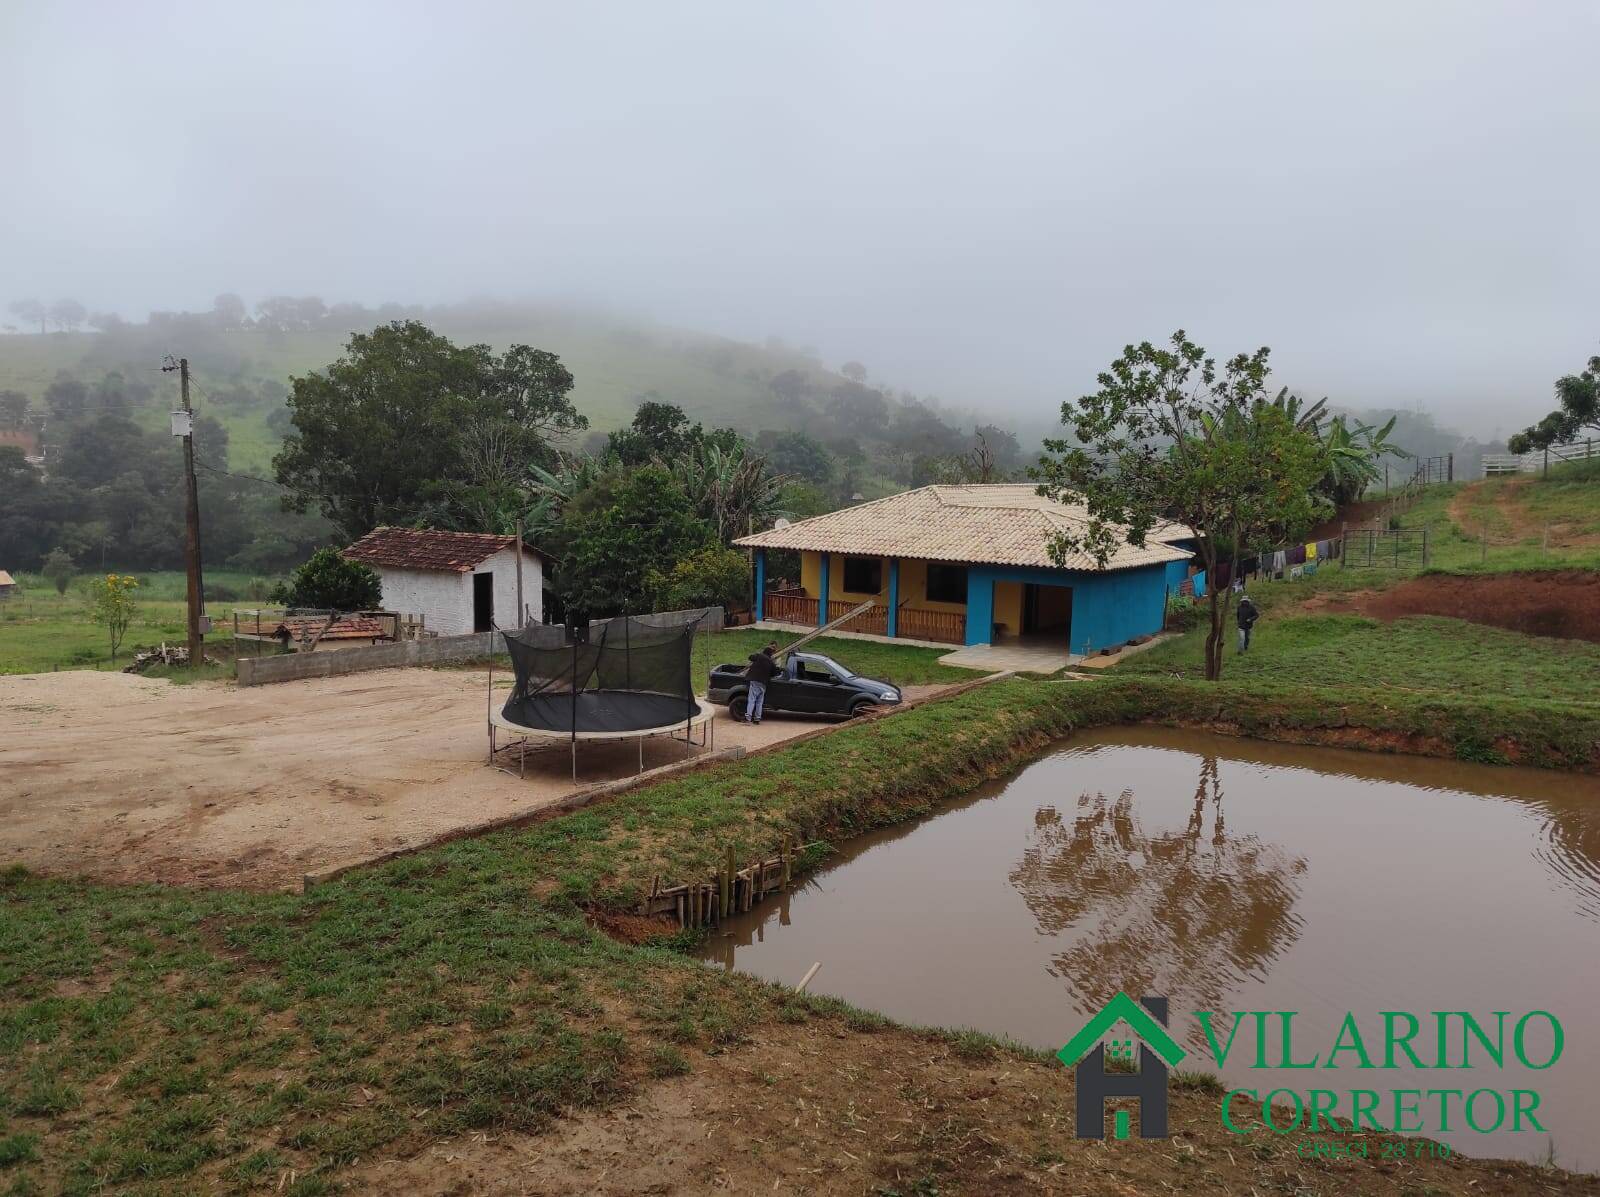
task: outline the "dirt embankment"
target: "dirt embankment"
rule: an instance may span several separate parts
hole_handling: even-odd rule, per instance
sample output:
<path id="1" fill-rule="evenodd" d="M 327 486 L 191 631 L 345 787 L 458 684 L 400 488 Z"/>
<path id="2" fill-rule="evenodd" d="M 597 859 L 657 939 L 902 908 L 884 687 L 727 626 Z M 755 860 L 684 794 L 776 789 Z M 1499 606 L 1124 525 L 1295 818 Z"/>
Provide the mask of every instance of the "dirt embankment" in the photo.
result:
<path id="1" fill-rule="evenodd" d="M 1564 570 L 1473 575 L 1424 575 L 1386 590 L 1320 594 L 1305 609 L 1360 614 L 1386 621 L 1413 615 L 1443 616 L 1534 635 L 1600 642 L 1600 576 L 1591 570 Z"/>
<path id="2" fill-rule="evenodd" d="M 766 1026 L 749 1041 L 695 1060 L 690 1074 L 650 1084 L 621 1107 L 580 1112 L 543 1134 L 478 1134 L 444 1142 L 410 1158 L 366 1160 L 342 1178 L 354 1192 L 503 1195 L 746 1194 L 1091 1194 L 1124 1197 L 1157 1193 L 1354 1195 L 1600 1194 L 1600 1180 L 1526 1164 L 1432 1156 L 1415 1139 L 1397 1148 L 1387 1136 L 1273 1134 L 1258 1125 L 1248 1135 L 1229 1134 L 1220 1121 L 1221 1094 L 1171 1085 L 1169 1139 L 1081 1140 L 1074 1136 L 1074 1085 L 1070 1069 L 993 1050 L 976 1041 L 955 1043 L 897 1028 L 850 1027 L 836 1018 L 810 1018 L 797 1025 Z M 1253 1117 L 1244 1099 L 1234 1099 L 1231 1114 L 1242 1128 Z M 1347 1149 L 1337 1160 L 1330 1152 L 1336 1140 Z"/>

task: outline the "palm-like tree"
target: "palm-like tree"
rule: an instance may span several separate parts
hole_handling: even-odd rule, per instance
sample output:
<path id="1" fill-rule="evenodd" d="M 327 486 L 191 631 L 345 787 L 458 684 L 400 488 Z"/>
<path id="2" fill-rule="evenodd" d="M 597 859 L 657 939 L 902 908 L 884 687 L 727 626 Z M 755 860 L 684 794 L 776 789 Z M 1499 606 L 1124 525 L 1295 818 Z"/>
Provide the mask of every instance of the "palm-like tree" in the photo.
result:
<path id="1" fill-rule="evenodd" d="M 715 528 L 719 541 L 725 542 L 767 526 L 784 513 L 781 504 L 781 491 L 789 477 L 768 471 L 766 459 L 741 442 L 730 446 L 707 438 L 692 445 L 673 465 L 674 474 L 702 517 Z"/>

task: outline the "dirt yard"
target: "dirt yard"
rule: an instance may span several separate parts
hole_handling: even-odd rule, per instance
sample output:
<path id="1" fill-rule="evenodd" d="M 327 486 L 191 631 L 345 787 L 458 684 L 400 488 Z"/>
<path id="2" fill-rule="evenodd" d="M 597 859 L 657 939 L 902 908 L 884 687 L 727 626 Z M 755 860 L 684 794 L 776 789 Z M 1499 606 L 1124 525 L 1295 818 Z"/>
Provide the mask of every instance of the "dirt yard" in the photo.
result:
<path id="1" fill-rule="evenodd" d="M 1303 609 L 1361 614 L 1386 621 L 1410 615 L 1438 615 L 1507 629 L 1528 634 L 1600 642 L 1600 589 L 1594 571 L 1574 569 L 1533 573 L 1502 573 L 1473 576 L 1425 575 L 1381 591 L 1328 592 L 1315 596 Z"/>
<path id="2" fill-rule="evenodd" d="M 0 676 L 0 866 L 19 863 L 43 873 L 90 876 L 105 881 L 297 889 L 304 874 L 413 845 L 462 826 L 538 809 L 583 786 L 633 774 L 639 765 L 635 743 L 579 745 L 579 786 L 573 786 L 565 745 L 530 759 L 523 780 L 486 765 L 486 694 L 483 673 L 414 669 L 242 689 L 227 683 L 173 684 L 129 675 L 86 671 Z M 718 707 L 714 730 L 715 748 L 755 747 L 795 737 L 822 724 L 774 715 L 757 728 L 734 722 Z M 646 769 L 684 758 L 691 750 L 662 738 L 644 743 Z M 938 687 L 907 687 L 908 699 Z"/>

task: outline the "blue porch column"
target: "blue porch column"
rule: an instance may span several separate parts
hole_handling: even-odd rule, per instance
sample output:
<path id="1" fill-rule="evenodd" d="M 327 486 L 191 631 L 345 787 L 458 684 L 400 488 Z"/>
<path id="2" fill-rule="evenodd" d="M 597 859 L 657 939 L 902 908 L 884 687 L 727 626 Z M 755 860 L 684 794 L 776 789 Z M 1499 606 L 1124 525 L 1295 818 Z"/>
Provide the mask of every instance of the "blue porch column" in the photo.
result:
<path id="1" fill-rule="evenodd" d="M 820 585 L 818 626 L 824 626 L 828 621 L 829 597 L 831 586 L 830 578 L 831 560 L 831 553 L 821 553 L 820 558 Z"/>
<path id="2" fill-rule="evenodd" d="M 754 617 L 756 622 L 764 621 L 764 597 L 765 585 L 766 557 L 764 548 L 756 548 L 754 555 Z"/>
<path id="3" fill-rule="evenodd" d="M 888 609 L 886 619 L 886 633 L 888 637 L 896 637 L 898 628 L 899 558 L 891 558 L 889 562 L 888 593 Z"/>
<path id="4" fill-rule="evenodd" d="M 993 572 L 976 567 L 969 567 L 965 639 L 966 645 L 986 645 L 991 643 L 993 626 L 993 601 L 995 576 Z"/>

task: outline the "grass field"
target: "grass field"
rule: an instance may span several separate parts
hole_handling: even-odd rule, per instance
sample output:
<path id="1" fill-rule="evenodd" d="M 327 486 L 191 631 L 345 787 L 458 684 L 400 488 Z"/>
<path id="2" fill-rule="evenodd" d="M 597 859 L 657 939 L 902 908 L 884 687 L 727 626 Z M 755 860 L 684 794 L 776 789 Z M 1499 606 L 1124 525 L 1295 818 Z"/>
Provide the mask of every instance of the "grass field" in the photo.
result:
<path id="1" fill-rule="evenodd" d="M 175 572 L 139 574 L 138 611 L 113 664 L 107 634 L 90 616 L 87 576 L 76 577 L 65 594 L 58 594 L 49 582 L 34 574 L 19 577 L 20 593 L 0 603 L 0 674 L 40 672 L 73 668 L 111 669 L 125 666 L 136 647 L 148 647 L 160 642 L 181 643 L 186 639 L 185 575 Z M 252 600 L 207 603 L 207 610 L 218 626 L 207 642 L 215 651 L 230 652 L 231 638 L 226 622 L 234 606 L 249 607 L 256 605 Z M 242 573 L 218 570 L 207 574 L 207 585 L 228 587 L 241 594 L 261 580 Z"/>
<path id="2" fill-rule="evenodd" d="M 1469 692 L 1489 686 L 1509 697 L 1600 704 L 1600 645 L 1579 641 L 1556 641 L 1440 617 L 1411 617 L 1385 624 L 1355 615 L 1264 615 L 1254 631 L 1250 652 L 1238 656 L 1231 628 L 1223 676 L 1228 679 L 1381 686 L 1419 692 Z M 1154 674 L 1198 678 L 1203 676 L 1203 632 L 1198 630 L 1139 654 L 1114 668 L 1118 674 Z"/>
<path id="3" fill-rule="evenodd" d="M 654 875 L 678 879 L 712 867 L 729 845 L 741 861 L 772 849 L 784 833 L 814 841 L 912 817 L 1007 765 L 1052 733 L 1148 714 L 1174 719 L 1223 713 L 1247 726 L 1318 720 L 1344 708 L 1380 727 L 1471 730 L 1496 725 L 1577 751 L 1600 731 L 1600 719 L 1452 699 L 1363 704 L 1360 691 L 1302 691 L 1290 701 L 1241 688 L 1109 681 L 1048 686 L 1009 681 L 752 760 L 726 763 L 530 828 L 455 843 L 352 875 L 303 897 L 86 885 L 7 871 L 0 880 L 0 1165 L 14 1192 L 249 1191 L 326 1194 L 355 1162 L 410 1155 L 448 1138 L 543 1129 L 563 1110 L 617 1104 L 655 1080 L 707 1067 L 710 1058 L 816 1021 L 827 1028 L 829 1074 L 862 1036 L 887 1032 L 882 1017 L 741 976 L 716 973 L 667 950 L 624 946 L 595 931 L 583 912 L 628 911 Z M 1022 1087 L 1050 1062 L 973 1033 L 922 1032 L 898 1049 L 920 1061 L 950 1052 L 1002 1061 Z M 892 1148 L 891 1127 L 863 1126 L 850 1141 L 860 1151 L 910 1150 L 907 1167 L 932 1168 L 935 1134 Z M 1041 1169 L 1075 1149 L 1052 1120 L 1027 1119 Z M 1279 1151 L 1293 1163 L 1292 1141 L 1242 1151 L 1247 1168 Z M 1072 1168 L 1105 1169 L 1103 1148 L 1085 1149 Z"/>

